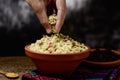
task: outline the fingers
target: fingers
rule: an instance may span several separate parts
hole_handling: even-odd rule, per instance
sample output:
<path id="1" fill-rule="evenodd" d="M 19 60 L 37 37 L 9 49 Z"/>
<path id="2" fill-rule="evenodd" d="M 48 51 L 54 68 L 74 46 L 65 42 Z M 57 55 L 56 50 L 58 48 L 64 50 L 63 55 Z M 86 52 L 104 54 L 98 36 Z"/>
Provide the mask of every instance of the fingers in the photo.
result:
<path id="1" fill-rule="evenodd" d="M 34 0 L 34 1 L 33 0 L 25 0 L 33 9 L 36 13 L 39 12 L 39 10 L 41 11 L 41 10 L 44 10 L 42 8 L 44 8 L 42 7 L 43 5 L 42 3 L 40 3 L 40 1 L 39 0 Z M 42 4 L 42 5 L 41 4 Z"/>
<path id="2" fill-rule="evenodd" d="M 35 1 L 31 0 L 26 0 L 27 3 L 32 7 L 35 12 L 41 23 L 44 27 L 45 28 L 47 33 L 51 33 L 52 29 L 51 31 L 51 26 L 50 26 L 46 12 L 46 5 L 47 5 L 52 1 L 52 2 L 56 2 L 56 6 L 58 11 L 57 12 L 57 21 L 55 26 L 56 32 L 57 34 L 61 29 L 62 25 L 63 25 L 66 13 L 66 0 L 53 0 L 55 1 L 50 0 L 33 0 Z M 48 4 L 46 4 L 47 2 L 48 1 Z"/>
<path id="3" fill-rule="evenodd" d="M 49 23 L 48 18 L 46 14 L 46 11 L 44 11 L 40 14 L 41 13 L 37 13 L 37 15 L 41 23 L 44 27 L 46 30 L 46 31 L 48 34 L 51 33 L 51 27 Z"/>
<path id="4" fill-rule="evenodd" d="M 56 6 L 58 11 L 57 14 L 57 20 L 55 28 L 56 28 L 56 32 L 59 32 L 61 29 L 62 25 L 63 25 L 66 13 L 66 0 L 56 0 Z"/>
<path id="5" fill-rule="evenodd" d="M 42 25 L 43 25 L 46 30 L 47 33 L 51 33 L 51 29 L 50 25 L 48 21 L 48 18 L 46 12 L 45 6 L 45 2 L 44 1 L 46 0 L 33 0 L 35 1 L 31 0 L 26 0 L 26 1 L 32 8 L 35 12 Z"/>

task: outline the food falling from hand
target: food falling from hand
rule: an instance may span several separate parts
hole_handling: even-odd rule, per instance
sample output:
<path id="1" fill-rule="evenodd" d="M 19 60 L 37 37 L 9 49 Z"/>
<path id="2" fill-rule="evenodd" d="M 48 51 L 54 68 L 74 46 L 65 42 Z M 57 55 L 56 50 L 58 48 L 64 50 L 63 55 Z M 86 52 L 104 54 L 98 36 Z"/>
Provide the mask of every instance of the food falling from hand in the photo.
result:
<path id="1" fill-rule="evenodd" d="M 55 14 L 53 14 L 49 16 L 49 24 L 51 25 L 52 29 L 52 33 L 55 33 L 55 26 L 57 19 L 57 15 Z"/>

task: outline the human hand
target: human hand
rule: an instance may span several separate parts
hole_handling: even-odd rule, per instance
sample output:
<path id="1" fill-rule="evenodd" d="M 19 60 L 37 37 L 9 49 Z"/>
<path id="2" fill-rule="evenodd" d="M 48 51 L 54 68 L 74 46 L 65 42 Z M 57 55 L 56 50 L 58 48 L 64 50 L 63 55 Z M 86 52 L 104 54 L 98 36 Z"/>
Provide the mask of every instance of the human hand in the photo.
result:
<path id="1" fill-rule="evenodd" d="M 66 13 L 66 0 L 33 0 L 35 1 L 31 0 L 26 0 L 27 3 L 32 7 L 41 23 L 44 27 L 45 28 L 47 33 L 51 33 L 52 31 L 51 25 L 49 24 L 48 17 L 50 14 L 48 14 L 52 12 L 53 14 L 53 9 L 56 9 L 57 11 L 57 21 L 55 27 L 55 32 L 58 33 L 61 29 L 62 25 L 63 25 Z M 55 3 L 55 7 L 54 5 Z"/>

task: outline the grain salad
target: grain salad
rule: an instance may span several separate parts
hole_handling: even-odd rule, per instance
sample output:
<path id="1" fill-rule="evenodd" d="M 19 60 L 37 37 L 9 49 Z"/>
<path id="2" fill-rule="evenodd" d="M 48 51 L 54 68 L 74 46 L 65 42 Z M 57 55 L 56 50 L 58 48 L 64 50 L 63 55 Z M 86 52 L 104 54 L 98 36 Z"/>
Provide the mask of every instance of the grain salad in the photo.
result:
<path id="1" fill-rule="evenodd" d="M 31 43 L 31 46 L 30 44 L 29 49 L 36 52 L 40 52 L 48 54 L 52 53 L 53 54 L 66 54 L 70 53 L 68 54 L 75 53 L 76 53 L 84 51 L 88 49 L 89 48 L 82 43 L 80 43 L 74 40 L 68 36 L 66 36 L 62 34 L 58 33 L 60 34 L 54 34 L 50 36 L 46 35 L 44 35 L 41 39 L 36 41 L 35 43 Z"/>

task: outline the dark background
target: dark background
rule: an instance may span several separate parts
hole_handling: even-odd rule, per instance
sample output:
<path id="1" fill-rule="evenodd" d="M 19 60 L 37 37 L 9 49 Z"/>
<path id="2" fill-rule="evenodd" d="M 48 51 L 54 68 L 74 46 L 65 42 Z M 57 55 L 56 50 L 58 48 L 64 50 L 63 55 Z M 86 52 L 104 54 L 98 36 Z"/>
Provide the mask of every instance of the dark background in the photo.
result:
<path id="1" fill-rule="evenodd" d="M 120 49 L 120 4 L 119 0 L 86 0 L 86 2 L 82 8 L 78 9 L 67 10 L 67 14 L 64 25 L 63 26 L 61 30 L 61 33 L 68 35 L 76 40 L 84 43 L 88 45 L 92 48 L 96 48 L 101 47 L 113 49 Z M 0 0 L 0 56 L 8 56 L 25 55 L 24 51 L 24 47 L 26 44 L 30 44 L 31 42 L 35 42 L 36 40 L 41 38 L 43 34 L 47 34 L 46 33 L 44 29 L 40 23 L 33 10 L 26 4 L 24 0 Z"/>

